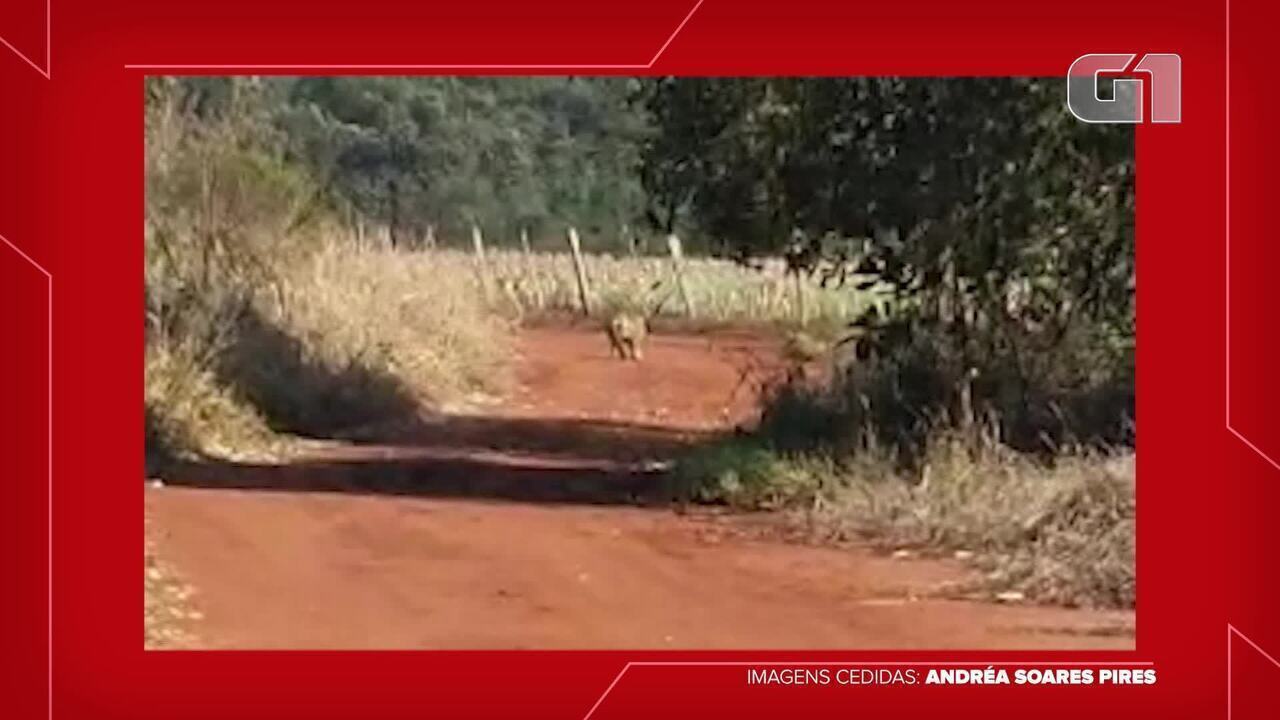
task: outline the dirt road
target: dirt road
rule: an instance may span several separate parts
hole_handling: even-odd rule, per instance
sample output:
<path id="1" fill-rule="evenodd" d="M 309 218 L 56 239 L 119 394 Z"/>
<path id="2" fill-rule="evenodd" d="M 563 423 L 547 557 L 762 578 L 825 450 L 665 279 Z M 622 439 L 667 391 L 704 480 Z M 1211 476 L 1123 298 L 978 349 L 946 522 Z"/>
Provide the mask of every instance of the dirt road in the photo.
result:
<path id="1" fill-rule="evenodd" d="M 148 489 L 145 502 L 159 551 L 196 589 L 194 603 L 204 616 L 195 629 L 202 647 L 236 648 L 1132 648 L 1132 613 L 1075 611 L 924 598 L 940 584 L 965 579 L 965 569 L 950 562 L 890 559 L 867 551 L 795 545 L 745 530 L 743 519 L 636 505 L 656 484 L 650 465 L 696 437 L 750 418 L 758 381 L 777 367 L 775 345 L 747 335 L 657 336 L 643 364 L 611 360 L 602 334 L 570 329 L 538 329 L 521 336 L 516 389 L 503 406 L 442 419 L 419 429 L 411 445 L 331 445 L 288 467 L 218 465 L 190 468 L 166 487 Z"/>

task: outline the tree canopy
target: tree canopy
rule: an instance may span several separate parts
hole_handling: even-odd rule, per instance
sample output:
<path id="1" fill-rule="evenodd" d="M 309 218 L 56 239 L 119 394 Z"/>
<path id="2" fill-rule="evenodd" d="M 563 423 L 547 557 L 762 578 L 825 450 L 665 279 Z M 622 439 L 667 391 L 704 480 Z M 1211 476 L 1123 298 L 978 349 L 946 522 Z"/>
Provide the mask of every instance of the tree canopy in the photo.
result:
<path id="1" fill-rule="evenodd" d="M 335 211 L 357 213 L 406 237 L 433 223 L 446 233 L 476 223 L 507 239 L 519 228 L 556 235 L 567 223 L 610 236 L 625 226 L 682 232 L 692 243 L 743 255 L 779 252 L 803 237 L 873 238 L 879 248 L 903 241 L 924 252 L 948 235 L 964 234 L 962 265 L 1000 266 L 1010 245 L 1068 237 L 1111 246 L 1132 241 L 1132 134 L 1126 129 L 1081 125 L 1061 109 L 1061 81 L 1024 79 L 865 78 L 314 77 L 310 78 L 186 78 L 153 85 L 152 99 L 162 92 L 182 94 L 193 113 L 210 116 L 231 111 L 244 86 L 255 87 L 256 108 L 239 103 L 236 112 L 252 112 L 272 127 L 259 138 L 314 178 Z"/>

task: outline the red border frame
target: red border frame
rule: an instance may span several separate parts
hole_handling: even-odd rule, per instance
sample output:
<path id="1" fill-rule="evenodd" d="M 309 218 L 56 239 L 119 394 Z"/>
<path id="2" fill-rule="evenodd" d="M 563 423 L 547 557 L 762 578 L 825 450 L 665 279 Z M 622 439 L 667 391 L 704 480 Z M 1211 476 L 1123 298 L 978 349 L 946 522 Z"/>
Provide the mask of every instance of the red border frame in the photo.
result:
<path id="1" fill-rule="evenodd" d="M 1267 179 L 1277 149 L 1264 129 L 1277 102 L 1265 94 L 1268 38 L 1261 2 L 1232 2 L 1229 86 L 1227 4 L 1081 1 L 1066 6 L 932 0 L 864 6 L 833 2 L 766 3 L 707 0 L 689 17 L 692 0 L 661 0 L 625 8 L 572 0 L 531 5 L 505 0 L 430 7 L 405 0 L 174 3 L 142 0 L 105 5 L 84 0 L 13 0 L 0 13 L 0 38 L 27 57 L 0 56 L 0 317 L 8 351 L 0 354 L 0 394 L 15 411 L 0 416 L 1 539 L 0 648 L 4 704 L 10 717 L 367 717 L 474 716 L 583 717 L 611 687 L 592 718 L 648 717 L 657 712 L 755 717 L 868 715 L 1075 718 L 1084 710 L 1101 717 L 1205 718 L 1263 712 L 1280 638 L 1274 554 L 1280 534 L 1267 518 L 1280 502 L 1280 428 L 1266 419 L 1280 391 L 1277 342 L 1267 332 L 1268 271 L 1279 254 L 1266 243 Z M 1177 52 L 1183 59 L 1183 123 L 1138 129 L 1139 409 L 1143 425 L 1139 485 L 1139 622 L 1136 652 L 368 652 L 143 652 L 139 638 L 140 415 L 142 138 L 140 83 L 145 64 L 234 65 L 281 73 L 337 62 L 341 73 L 435 72 L 524 74 L 565 72 L 557 63 L 597 63 L 600 74 L 766 74 L 1061 75 L 1080 53 Z M 741 668 L 627 665 L 670 660 L 886 662 L 1153 661 L 1158 684 L 1138 687 L 746 687 Z M 186 72 L 226 73 L 216 67 L 188 67 Z M 1229 93 L 1232 158 L 1227 163 Z"/>

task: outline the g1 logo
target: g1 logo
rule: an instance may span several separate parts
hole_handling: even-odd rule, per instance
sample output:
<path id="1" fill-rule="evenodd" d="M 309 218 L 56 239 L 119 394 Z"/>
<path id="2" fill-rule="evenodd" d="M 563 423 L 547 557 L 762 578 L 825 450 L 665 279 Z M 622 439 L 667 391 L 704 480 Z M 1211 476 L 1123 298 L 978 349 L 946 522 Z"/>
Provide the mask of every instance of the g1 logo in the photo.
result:
<path id="1" fill-rule="evenodd" d="M 1180 55 L 1168 53 L 1144 54 L 1138 63 L 1132 64 L 1137 54 L 1086 54 L 1075 60 L 1069 68 L 1067 88 L 1067 107 L 1077 119 L 1090 123 L 1140 123 L 1144 121 L 1143 78 L 1114 78 L 1112 98 L 1107 99 L 1100 97 L 1098 90 L 1099 79 L 1102 74 L 1124 74 L 1147 73 L 1151 79 L 1151 115 L 1149 123 L 1179 123 L 1181 107 Z"/>

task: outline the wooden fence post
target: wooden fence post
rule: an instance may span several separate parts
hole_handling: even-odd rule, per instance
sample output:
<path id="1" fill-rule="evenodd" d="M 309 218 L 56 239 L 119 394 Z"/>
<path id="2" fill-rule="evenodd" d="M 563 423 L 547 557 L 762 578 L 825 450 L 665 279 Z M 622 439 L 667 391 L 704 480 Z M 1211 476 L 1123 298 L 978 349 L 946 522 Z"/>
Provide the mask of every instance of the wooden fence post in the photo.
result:
<path id="1" fill-rule="evenodd" d="M 638 253 L 637 238 L 636 234 L 632 232 L 628 223 L 623 223 L 621 229 L 622 240 L 626 243 L 631 258 L 637 257 Z"/>
<path id="2" fill-rule="evenodd" d="M 671 257 L 676 286 L 685 308 L 686 316 L 690 318 L 694 316 L 695 308 L 684 281 L 683 272 L 683 257 L 681 241 L 676 234 L 671 234 L 666 238 Z"/>
<path id="3" fill-rule="evenodd" d="M 584 316 L 591 316 L 590 294 L 587 275 L 581 253 L 579 234 L 573 226 L 568 229 L 568 238 L 575 270 L 580 306 Z"/>
<path id="4" fill-rule="evenodd" d="M 797 267 L 792 270 L 794 277 L 794 285 L 797 308 L 797 320 L 802 327 L 807 323 L 807 312 L 804 281 L 802 271 Z"/>
<path id="5" fill-rule="evenodd" d="M 481 229 L 474 223 L 471 231 L 475 260 L 475 265 L 484 301 L 488 303 L 491 297 L 489 275 Z"/>
<path id="6" fill-rule="evenodd" d="M 520 240 L 523 251 L 526 256 L 531 255 L 531 250 L 527 227 L 522 227 L 520 233 Z"/>

